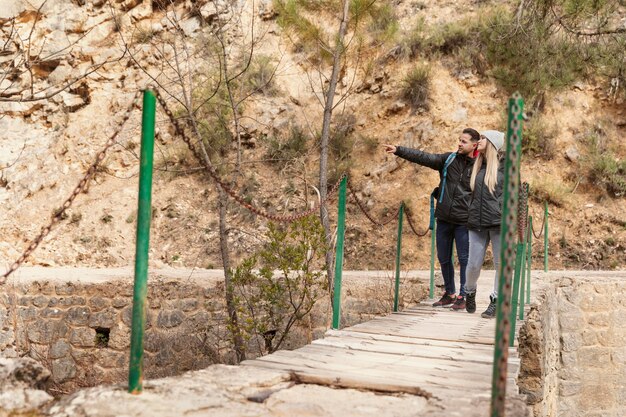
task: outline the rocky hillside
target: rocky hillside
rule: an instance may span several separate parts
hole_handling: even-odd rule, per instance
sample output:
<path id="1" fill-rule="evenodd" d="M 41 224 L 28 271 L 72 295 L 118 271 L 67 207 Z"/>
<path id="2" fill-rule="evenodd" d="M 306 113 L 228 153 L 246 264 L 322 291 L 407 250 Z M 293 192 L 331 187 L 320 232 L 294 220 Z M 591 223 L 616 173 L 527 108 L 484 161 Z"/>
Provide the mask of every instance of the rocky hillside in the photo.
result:
<path id="1" fill-rule="evenodd" d="M 262 82 L 237 108 L 243 133 L 219 149 L 224 173 L 239 161 L 240 175 L 235 178 L 236 188 L 246 200 L 269 211 L 286 214 L 304 210 L 316 198 L 318 147 L 315 139 L 321 128 L 320 92 L 325 85 L 320 73 L 331 74 L 328 63 L 313 61 L 307 49 L 295 47 L 293 35 L 278 23 L 279 14 L 270 3 L 236 5 L 218 0 L 179 1 L 143 0 L 3 0 L 0 16 L 3 43 L 0 52 L 0 129 L 3 133 L 0 151 L 0 260 L 8 267 L 60 207 L 108 139 L 118 131 L 136 91 L 157 83 L 177 115 L 185 104 L 207 100 L 207 86 L 217 78 L 224 62 L 240 65 L 252 49 L 254 76 L 245 82 Z M 501 128 L 509 92 L 488 72 L 459 69 L 445 52 L 405 54 L 404 42 L 417 23 L 434 28 L 483 15 L 491 2 L 401 1 L 391 3 L 397 27 L 394 36 L 367 45 L 362 54 L 370 69 L 342 68 L 334 126 L 337 133 L 336 171 L 348 169 L 360 197 L 376 219 L 392 215 L 403 199 L 412 210 L 417 227 L 423 230 L 428 222 L 428 196 L 439 178 L 435 172 L 384 155 L 379 144 L 397 143 L 435 152 L 453 150 L 462 127 Z M 543 199 L 550 201 L 550 252 L 552 268 L 622 269 L 626 267 L 626 229 L 624 148 L 620 141 L 626 133 L 626 108 L 620 86 L 591 75 L 532 100 L 528 136 L 539 147 L 524 154 L 522 175 L 533 191 L 530 211 L 541 225 Z M 81 193 L 61 223 L 29 260 L 33 265 L 122 266 L 133 262 L 141 110 L 136 106 L 85 193 Z M 163 112 L 158 113 L 151 259 L 154 265 L 193 266 L 213 269 L 220 266 L 215 185 L 205 176 Z M 347 218 L 346 268 L 392 269 L 395 247 L 395 222 L 383 228 L 373 226 L 353 204 Z M 247 254 L 262 241 L 266 223 L 236 203 L 229 205 L 229 234 L 236 259 Z M 404 93 L 408 75 L 416 63 L 428 65 L 427 99 L 417 107 Z M 404 267 L 428 268 L 430 240 L 405 234 Z M 231 122 L 224 129 L 210 122 L 215 112 L 200 127 L 209 137 L 232 137 Z M 610 181 L 592 163 L 599 154 L 618 167 Z M 288 141 L 300 135 L 304 144 L 301 148 Z M 220 38 L 211 38 L 218 28 L 223 28 Z"/>

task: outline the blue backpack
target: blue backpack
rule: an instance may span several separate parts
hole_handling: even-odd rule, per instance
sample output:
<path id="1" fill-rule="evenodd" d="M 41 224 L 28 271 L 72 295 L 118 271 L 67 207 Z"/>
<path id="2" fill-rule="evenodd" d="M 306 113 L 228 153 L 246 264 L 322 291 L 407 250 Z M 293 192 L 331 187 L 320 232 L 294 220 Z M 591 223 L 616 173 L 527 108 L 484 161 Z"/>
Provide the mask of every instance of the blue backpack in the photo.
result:
<path id="1" fill-rule="evenodd" d="M 444 164 L 443 171 L 443 176 L 441 184 L 441 190 L 438 186 L 432 191 L 430 202 L 430 218 L 429 229 L 434 230 L 435 218 L 434 214 L 435 210 L 435 206 L 434 201 L 438 198 L 438 202 L 441 203 L 444 195 L 447 176 L 447 170 L 457 155 L 457 151 L 449 155 L 446 160 Z"/>

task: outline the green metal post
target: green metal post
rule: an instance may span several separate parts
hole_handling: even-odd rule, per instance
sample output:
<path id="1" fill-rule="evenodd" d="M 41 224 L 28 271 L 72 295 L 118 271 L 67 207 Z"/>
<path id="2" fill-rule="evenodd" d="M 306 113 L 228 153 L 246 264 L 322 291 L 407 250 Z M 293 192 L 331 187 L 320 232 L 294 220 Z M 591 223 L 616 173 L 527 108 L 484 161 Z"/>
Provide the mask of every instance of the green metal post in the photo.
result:
<path id="1" fill-rule="evenodd" d="M 142 393 L 143 373 L 143 343 L 145 324 L 145 306 L 147 291 L 148 256 L 150 236 L 151 206 L 151 198 L 155 125 L 156 98 L 153 91 L 145 90 L 143 98 L 142 133 L 140 157 L 140 168 L 136 244 L 134 288 L 131 335 L 131 345 L 129 367 L 129 381 L 128 392 L 134 394 Z"/>
<path id="2" fill-rule="evenodd" d="M 515 268 L 513 282 L 511 303 L 510 320 L 510 325 L 509 346 L 514 346 L 517 314 L 520 286 L 520 280 L 522 265 L 525 261 L 525 248 L 523 242 L 518 242 L 516 247 Z"/>
<path id="3" fill-rule="evenodd" d="M 528 240 L 527 251 L 528 249 L 527 256 L 527 269 L 526 292 L 526 303 L 529 304 L 530 302 L 531 280 L 532 256 L 532 241 L 533 237 L 532 228 L 533 222 L 532 216 L 529 216 L 529 227 Z"/>
<path id="4" fill-rule="evenodd" d="M 435 238 L 437 225 L 435 221 L 432 231 L 431 229 L 431 248 L 430 271 L 430 281 L 429 298 L 432 299 L 434 298 L 434 276 L 435 254 Z"/>
<path id="5" fill-rule="evenodd" d="M 543 214 L 544 216 L 545 228 L 543 231 L 543 271 L 548 273 L 548 202 L 544 200 L 544 205 L 545 209 Z"/>
<path id="6" fill-rule="evenodd" d="M 338 210 L 338 221 L 337 238 L 335 264 L 334 294 L 333 299 L 333 313 L 332 328 L 338 330 L 340 325 L 342 276 L 343 266 L 344 244 L 345 231 L 346 199 L 347 177 L 344 177 L 341 182 L 339 191 Z"/>
<path id="7" fill-rule="evenodd" d="M 398 311 L 399 297 L 400 273 L 401 250 L 402 240 L 403 217 L 404 207 L 404 202 L 402 202 L 400 206 L 398 217 L 398 233 L 397 240 L 395 272 L 395 287 L 394 300 L 393 311 L 396 312 Z"/>
<path id="8" fill-rule="evenodd" d="M 501 231 L 501 246 L 496 321 L 496 327 L 490 412 L 490 417 L 504 417 L 507 375 L 508 349 L 508 342 L 510 326 L 509 316 L 511 309 L 511 283 L 514 270 L 515 256 L 515 243 L 517 232 L 518 199 L 520 186 L 519 177 L 521 150 L 523 107 L 523 101 L 520 94 L 516 93 L 509 99 L 508 106 L 507 139 L 503 196 Z"/>

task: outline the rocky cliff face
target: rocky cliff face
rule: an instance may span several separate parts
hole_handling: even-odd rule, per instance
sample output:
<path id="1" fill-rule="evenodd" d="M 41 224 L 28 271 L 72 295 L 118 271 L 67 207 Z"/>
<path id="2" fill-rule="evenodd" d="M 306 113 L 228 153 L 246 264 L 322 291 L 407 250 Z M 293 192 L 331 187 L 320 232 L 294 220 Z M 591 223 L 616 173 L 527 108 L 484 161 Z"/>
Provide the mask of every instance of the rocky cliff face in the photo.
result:
<path id="1" fill-rule="evenodd" d="M 284 213 L 302 210 L 315 197 L 316 145 L 311 143 L 308 164 L 281 170 L 264 162 L 271 138 L 283 135 L 296 125 L 308 132 L 317 132 L 320 121 L 319 88 L 312 79 L 308 57 L 294 47 L 275 22 L 276 13 L 267 2 L 256 6 L 219 1 L 63 0 L 4 0 L 0 18 L 4 42 L 0 51 L 0 201 L 4 214 L 0 220 L 0 258 L 5 265 L 13 261 L 69 195 L 108 138 L 116 133 L 135 94 L 150 84 L 159 84 L 174 107 L 194 96 L 180 87 L 181 74 L 201 89 L 220 65 L 206 45 L 216 26 L 229 22 L 232 28 L 223 33 L 226 49 L 232 61 L 243 55 L 238 45 L 249 45 L 252 31 L 256 36 L 255 50 L 271 59 L 276 88 L 271 94 L 254 94 L 241 107 L 243 172 L 238 189 L 250 202 Z M 430 110 L 414 112 L 400 97 L 403 78 L 411 63 L 390 59 L 379 64 L 371 74 L 349 74 L 340 80 L 339 94 L 352 91 L 335 115 L 351 120 L 349 133 L 355 138 L 349 145 L 352 177 L 366 206 L 378 217 L 394 212 L 401 199 L 407 199 L 420 227 L 427 225 L 429 193 L 438 179 L 436 172 L 397 161 L 381 152 L 378 144 L 393 142 L 436 152 L 453 150 L 459 131 L 468 125 L 483 129 L 499 126 L 507 96 L 487 78 L 450 71 L 443 62 L 432 61 Z M 625 130 L 623 101 L 609 103 L 600 88 L 589 82 L 555 95 L 545 105 L 544 114 L 557 126 L 555 159 L 547 162 L 530 158 L 524 161 L 523 176 L 535 188 L 557 193 L 562 203 L 552 206 L 551 251 L 553 266 L 624 267 L 625 223 L 622 198 L 609 198 L 581 177 L 578 160 L 585 155 L 582 138 L 588 131 L 601 131 L 606 143 L 616 142 Z M 80 194 L 58 230 L 29 259 L 34 265 L 122 266 L 132 262 L 137 181 L 140 108 L 136 106 L 85 193 Z M 157 128 L 152 260 L 155 265 L 218 267 L 222 262 L 218 251 L 214 184 L 198 173 L 198 166 L 161 112 Z M 394 230 L 373 227 L 357 210 L 351 213 L 346 267 L 390 268 L 394 251 Z M 402 2 L 397 5 L 400 27 L 409 29 L 418 17 L 435 24 L 476 14 L 478 6 L 469 0 L 461 12 L 450 14 L 456 3 L 426 1 L 418 8 Z M 237 204 L 230 206 L 231 236 L 235 259 L 251 251 L 265 226 Z M 407 268 L 427 268 L 430 244 L 423 238 L 405 250 Z M 541 196 L 530 205 L 536 221 L 541 218 Z"/>

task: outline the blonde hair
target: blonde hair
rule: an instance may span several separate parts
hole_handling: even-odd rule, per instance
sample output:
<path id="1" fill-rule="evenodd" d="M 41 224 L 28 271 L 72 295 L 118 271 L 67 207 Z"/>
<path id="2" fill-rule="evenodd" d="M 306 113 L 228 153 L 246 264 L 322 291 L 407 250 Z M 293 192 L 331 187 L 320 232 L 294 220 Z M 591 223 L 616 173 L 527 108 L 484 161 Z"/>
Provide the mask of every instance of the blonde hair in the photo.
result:
<path id="1" fill-rule="evenodd" d="M 484 160 L 486 160 L 486 172 L 483 181 L 493 196 L 495 192 L 495 188 L 497 184 L 500 152 L 498 152 L 493 144 L 488 140 L 484 155 L 481 151 L 478 156 L 474 164 L 471 175 L 470 182 L 471 190 L 475 190 L 475 183 L 478 172 L 482 165 Z"/>

